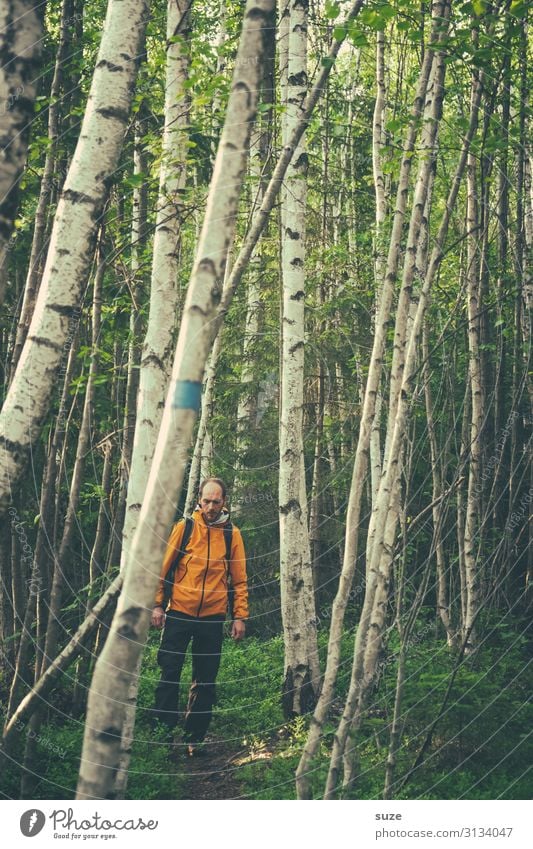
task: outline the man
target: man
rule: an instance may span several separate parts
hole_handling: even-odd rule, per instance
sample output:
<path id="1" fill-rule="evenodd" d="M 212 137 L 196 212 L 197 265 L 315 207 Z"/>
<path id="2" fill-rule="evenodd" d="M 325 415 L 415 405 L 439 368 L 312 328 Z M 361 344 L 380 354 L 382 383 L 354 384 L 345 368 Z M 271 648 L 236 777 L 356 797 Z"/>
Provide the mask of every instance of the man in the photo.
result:
<path id="1" fill-rule="evenodd" d="M 210 723 L 215 694 L 215 683 L 220 663 L 224 623 L 228 606 L 228 578 L 230 576 L 234 594 L 231 633 L 232 639 L 239 640 L 245 636 L 245 621 L 248 616 L 248 601 L 245 553 L 241 533 L 234 525 L 229 531 L 229 514 L 226 508 L 226 486 L 220 478 L 209 478 L 201 483 L 198 505 L 194 512 L 191 534 L 176 568 L 167 607 L 165 603 L 165 578 L 179 554 L 186 526 L 185 519 L 178 522 L 172 530 L 163 562 L 159 586 L 151 620 L 153 627 L 164 629 L 157 659 L 162 671 L 155 697 L 155 717 L 172 729 L 177 725 L 179 682 L 188 644 L 192 639 L 192 682 L 185 719 L 184 739 L 189 757 L 202 753 L 201 745 Z M 231 558 L 225 561 L 231 538 Z"/>

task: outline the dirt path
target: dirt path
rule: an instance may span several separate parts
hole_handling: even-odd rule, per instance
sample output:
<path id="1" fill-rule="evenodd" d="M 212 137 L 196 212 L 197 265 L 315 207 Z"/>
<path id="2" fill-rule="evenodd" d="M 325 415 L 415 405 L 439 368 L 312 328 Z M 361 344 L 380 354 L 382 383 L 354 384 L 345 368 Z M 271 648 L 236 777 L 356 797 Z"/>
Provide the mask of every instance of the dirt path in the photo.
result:
<path id="1" fill-rule="evenodd" d="M 224 743 L 213 739 L 205 743 L 206 754 L 202 757 L 188 758 L 181 746 L 173 755 L 172 759 L 180 764 L 186 777 L 186 785 L 182 800 L 227 800 L 243 798 L 244 790 L 238 776 L 242 761 L 247 753 L 243 750 L 238 751 Z"/>

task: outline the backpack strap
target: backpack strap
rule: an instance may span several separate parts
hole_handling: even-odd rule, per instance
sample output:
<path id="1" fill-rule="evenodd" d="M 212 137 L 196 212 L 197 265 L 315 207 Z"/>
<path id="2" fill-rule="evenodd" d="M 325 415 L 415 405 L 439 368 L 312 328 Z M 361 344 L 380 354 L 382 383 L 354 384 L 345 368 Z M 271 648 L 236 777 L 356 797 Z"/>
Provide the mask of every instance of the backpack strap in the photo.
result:
<path id="1" fill-rule="evenodd" d="M 184 529 L 179 549 L 177 550 L 164 578 L 163 589 L 163 608 L 166 609 L 171 597 L 176 571 L 179 563 L 186 553 L 186 548 L 191 536 L 194 524 L 192 517 L 185 517 L 184 522 Z"/>
<path id="2" fill-rule="evenodd" d="M 229 520 L 224 527 L 223 531 L 226 547 L 225 557 L 227 570 L 229 570 L 229 566 L 231 559 L 232 540 L 233 532 L 233 526 Z"/>
<path id="3" fill-rule="evenodd" d="M 229 520 L 225 526 L 224 525 L 223 531 L 226 547 L 225 557 L 226 563 L 226 571 L 228 582 L 228 610 L 231 618 L 233 619 L 234 595 L 234 589 L 231 583 L 230 567 L 233 531 L 233 526 Z"/>

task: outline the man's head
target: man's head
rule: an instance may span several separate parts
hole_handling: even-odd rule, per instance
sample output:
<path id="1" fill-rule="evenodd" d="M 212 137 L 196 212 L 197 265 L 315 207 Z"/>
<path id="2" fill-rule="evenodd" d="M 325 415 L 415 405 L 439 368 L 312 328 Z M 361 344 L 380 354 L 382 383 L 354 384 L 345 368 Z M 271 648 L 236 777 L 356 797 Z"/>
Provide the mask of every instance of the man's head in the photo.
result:
<path id="1" fill-rule="evenodd" d="M 201 482 L 199 493 L 199 503 L 204 519 L 210 525 L 218 519 L 225 505 L 226 493 L 226 487 L 223 481 L 218 478 L 209 478 Z"/>

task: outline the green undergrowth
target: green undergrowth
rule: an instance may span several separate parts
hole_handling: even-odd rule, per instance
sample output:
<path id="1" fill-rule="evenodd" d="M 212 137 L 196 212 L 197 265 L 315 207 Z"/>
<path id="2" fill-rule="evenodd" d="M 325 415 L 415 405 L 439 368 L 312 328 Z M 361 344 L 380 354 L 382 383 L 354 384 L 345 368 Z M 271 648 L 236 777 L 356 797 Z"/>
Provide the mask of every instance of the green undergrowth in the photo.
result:
<path id="1" fill-rule="evenodd" d="M 419 624 L 408 649 L 401 721 L 402 732 L 393 785 L 393 797 L 408 799 L 530 799 L 533 788 L 533 719 L 531 641 L 518 622 L 488 625 L 485 639 L 478 651 L 458 664 L 458 656 L 449 650 L 429 619 Z M 307 734 L 309 717 L 298 717 L 288 722 L 283 718 L 279 696 L 283 679 L 283 640 L 278 636 L 267 640 L 250 638 L 238 644 L 226 639 L 218 681 L 218 696 L 210 736 L 234 764 L 241 799 L 295 799 L 294 775 Z M 162 730 L 152 731 L 148 721 L 159 672 L 156 661 L 158 638 L 153 634 L 146 648 L 141 674 L 137 714 L 127 794 L 130 799 L 180 799 L 186 791 L 186 773 L 178 759 L 169 756 L 168 738 Z M 356 781 L 350 789 L 338 788 L 338 798 L 382 798 L 396 684 L 398 645 L 392 636 L 380 659 L 377 679 L 360 729 L 349 740 L 356 758 Z M 70 713 L 67 683 L 52 697 L 48 715 L 40 729 L 34 761 L 31 796 L 36 799 L 74 798 L 83 736 L 83 714 L 74 719 Z M 353 632 L 344 633 L 337 690 L 309 776 L 313 798 L 320 798 L 324 792 L 333 741 L 349 683 L 353 646 Z M 16 733 L 12 752 L 2 771 L 2 794 L 8 798 L 20 798 L 20 774 L 14 765 L 22 759 L 26 728 Z M 181 708 L 185 705 L 191 674 L 190 658 L 183 669 Z M 319 635 L 321 659 L 324 663 L 328 635 L 324 632 Z M 424 744 L 426 751 L 421 765 L 413 771 L 413 766 Z M 447 697 L 451 674 L 456 667 L 455 679 Z"/>
<path id="2" fill-rule="evenodd" d="M 533 670 L 530 642 L 518 622 L 491 627 L 478 651 L 461 662 L 434 633 L 434 627 L 421 623 L 415 633 L 408 651 L 401 722 L 403 729 L 393 781 L 393 797 L 407 799 L 529 799 L 533 790 Z M 356 778 L 351 788 L 338 787 L 337 798 L 382 798 L 395 694 L 398 648 L 392 638 L 380 661 L 376 684 L 360 729 L 350 737 L 349 744 L 353 752 Z M 258 799 L 295 799 L 294 775 L 307 734 L 308 720 L 300 718 L 280 728 L 269 758 L 252 758 L 239 774 L 245 785 L 244 793 Z M 319 799 L 323 794 L 329 767 L 332 744 L 348 683 L 347 667 L 352 663 L 344 645 L 338 692 L 309 776 L 313 796 Z M 412 769 L 425 742 L 425 755 L 420 766 Z M 451 676 L 457 666 L 454 681 L 446 699 Z"/>

